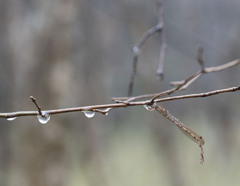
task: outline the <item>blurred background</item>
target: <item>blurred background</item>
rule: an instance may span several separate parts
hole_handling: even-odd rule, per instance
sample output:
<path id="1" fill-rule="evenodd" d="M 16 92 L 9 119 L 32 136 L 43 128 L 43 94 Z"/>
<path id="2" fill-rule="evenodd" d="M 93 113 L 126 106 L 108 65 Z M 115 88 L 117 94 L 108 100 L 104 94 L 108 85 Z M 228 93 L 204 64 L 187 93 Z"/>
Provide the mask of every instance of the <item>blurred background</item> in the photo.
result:
<path id="1" fill-rule="evenodd" d="M 0 186 L 66 186 L 121 186 L 194 185 L 239 185 L 240 179 L 240 129 L 239 120 L 240 110 L 239 91 L 200 99 L 179 100 L 161 104 L 181 121 L 204 137 L 205 164 L 200 164 L 200 151 L 198 145 L 187 138 L 173 124 L 156 112 L 150 112 L 142 107 L 135 107 L 113 110 L 106 116 L 98 114 L 89 120 L 80 112 L 54 115 L 46 125 L 40 124 L 36 117 L 20 117 L 13 121 L 0 120 Z M 156 1 L 134 0 L 0 0 L 0 112 L 10 112 L 24 110 L 37 110 L 28 96 L 35 96 L 43 109 L 51 109 L 110 103 L 112 97 L 126 96 L 131 72 L 133 55 L 131 49 L 145 31 L 157 23 Z M 205 0 L 199 1 L 181 0 L 177 1 L 167 0 L 164 3 L 164 21 L 168 47 L 166 53 L 164 81 L 158 81 L 155 76 L 158 63 L 160 45 L 158 33 L 151 37 L 142 50 L 139 60 L 138 71 L 134 88 L 134 95 L 159 92 L 170 88 L 169 81 L 182 80 L 200 68 L 196 60 L 197 46 L 203 46 L 206 66 L 220 65 L 239 57 L 240 45 L 239 0 L 224 1 L 216 0 Z M 240 66 L 220 72 L 209 74 L 202 77 L 181 94 L 204 92 L 239 85 Z"/>

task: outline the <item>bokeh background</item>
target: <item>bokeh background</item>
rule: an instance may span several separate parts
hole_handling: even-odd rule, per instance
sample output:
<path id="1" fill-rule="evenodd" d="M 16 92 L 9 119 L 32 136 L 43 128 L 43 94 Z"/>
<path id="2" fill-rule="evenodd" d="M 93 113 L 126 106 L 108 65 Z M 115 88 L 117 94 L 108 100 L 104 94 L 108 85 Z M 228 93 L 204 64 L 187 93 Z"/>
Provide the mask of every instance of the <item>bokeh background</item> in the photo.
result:
<path id="1" fill-rule="evenodd" d="M 173 125 L 158 113 L 146 111 L 143 107 L 135 107 L 111 110 L 108 116 L 97 114 L 91 119 L 86 118 L 81 112 L 53 115 L 47 125 L 40 124 L 36 117 L 22 117 L 12 121 L 0 119 L 0 186 L 7 186 L 97 186 L 154 186 L 227 185 L 240 185 L 240 128 L 239 121 L 240 111 L 239 91 L 200 99 L 182 100 L 163 103 L 162 105 L 189 127 L 195 130 L 205 138 L 205 165 L 199 164 L 200 154 L 199 147 L 185 136 Z M 0 0 L 0 112 L 7 112 L 23 110 L 37 110 L 28 96 L 35 96 L 43 109 L 53 109 L 98 104 L 111 103 L 111 97 L 126 96 L 132 67 L 132 47 L 146 30 L 157 23 L 155 0 Z M 203 46 L 206 66 L 219 65 L 238 58 L 240 49 L 240 35 L 239 12 L 240 1 L 236 0 L 223 1 L 217 0 L 208 1 L 184 0 L 175 1 L 167 0 L 164 3 L 164 20 L 168 47 L 166 55 L 164 81 L 158 81 L 155 76 L 158 62 L 160 44 L 158 34 L 154 35 L 145 45 L 139 59 L 138 73 L 134 88 L 134 95 L 159 92 L 170 88 L 169 82 L 183 79 L 200 68 L 195 59 L 198 46 Z M 236 86 L 239 82 L 239 66 L 224 71 L 203 76 L 183 93 L 195 93 Z"/>

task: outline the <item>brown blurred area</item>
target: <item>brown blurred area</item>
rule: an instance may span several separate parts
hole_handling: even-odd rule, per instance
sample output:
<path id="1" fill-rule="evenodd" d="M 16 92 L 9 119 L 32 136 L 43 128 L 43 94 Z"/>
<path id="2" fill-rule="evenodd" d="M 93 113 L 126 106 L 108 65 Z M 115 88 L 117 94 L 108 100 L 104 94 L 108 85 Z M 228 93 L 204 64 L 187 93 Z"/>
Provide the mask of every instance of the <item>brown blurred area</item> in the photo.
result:
<path id="1" fill-rule="evenodd" d="M 46 125 L 41 125 L 35 117 L 22 117 L 12 121 L 0 119 L 0 186 L 17 186 L 116 186 L 195 185 L 238 185 L 240 170 L 240 154 L 239 119 L 240 111 L 239 92 L 206 98 L 170 102 L 162 104 L 182 122 L 202 135 L 205 139 L 205 162 L 203 166 L 199 164 L 200 154 L 198 146 L 187 138 L 167 120 L 155 112 L 148 112 L 142 107 L 136 107 L 112 110 L 107 116 L 97 114 L 91 119 L 86 118 L 82 112 L 54 115 Z M 28 96 L 35 96 L 43 109 L 53 109 L 98 104 L 111 103 L 111 97 L 126 96 L 131 72 L 133 55 L 131 49 L 145 31 L 157 23 L 157 19 L 155 1 L 132 0 L 0 0 L 0 112 L 9 112 L 36 109 Z M 176 1 L 164 0 L 164 21 L 168 46 L 166 56 L 164 81 L 160 82 L 155 77 L 158 61 L 160 44 L 158 35 L 154 35 L 145 45 L 139 59 L 138 72 L 134 88 L 134 95 L 159 92 L 168 89 L 170 81 L 181 80 L 199 69 L 196 59 L 197 46 L 203 46 L 206 66 L 220 65 L 239 57 L 240 46 L 239 1 L 235 0 L 224 1 L 214 0 L 193 1 L 185 0 Z M 183 93 L 195 93 L 236 86 L 239 82 L 239 66 L 224 71 L 204 76 Z"/>

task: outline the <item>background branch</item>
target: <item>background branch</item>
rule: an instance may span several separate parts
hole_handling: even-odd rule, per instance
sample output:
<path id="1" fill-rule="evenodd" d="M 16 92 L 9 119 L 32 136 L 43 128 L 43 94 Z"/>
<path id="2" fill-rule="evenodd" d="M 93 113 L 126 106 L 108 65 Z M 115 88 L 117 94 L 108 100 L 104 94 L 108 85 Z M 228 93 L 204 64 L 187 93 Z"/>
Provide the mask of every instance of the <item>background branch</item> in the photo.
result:
<path id="1" fill-rule="evenodd" d="M 133 89 L 135 77 L 137 73 L 137 65 L 140 52 L 141 49 L 148 39 L 154 34 L 158 32 L 160 37 L 160 44 L 161 42 L 160 50 L 159 63 L 158 68 L 156 72 L 157 76 L 160 80 L 163 78 L 163 69 L 165 56 L 166 46 L 167 46 L 166 41 L 164 30 L 163 21 L 163 13 L 162 0 L 157 0 L 156 3 L 158 15 L 158 24 L 154 26 L 145 32 L 140 39 L 134 46 L 132 50 L 134 55 L 133 58 L 133 68 L 129 84 L 128 91 L 128 96 L 131 96 L 133 92 Z"/>
<path id="2" fill-rule="evenodd" d="M 165 58 L 166 48 L 167 46 L 165 32 L 164 28 L 162 28 L 161 32 L 159 32 L 160 41 L 160 45 L 159 62 L 158 68 L 156 72 L 157 77 L 161 80 L 163 77 L 163 71 Z M 163 0 L 156 0 L 157 9 L 158 17 L 158 23 L 163 25 L 163 14 L 164 16 L 163 7 Z"/>

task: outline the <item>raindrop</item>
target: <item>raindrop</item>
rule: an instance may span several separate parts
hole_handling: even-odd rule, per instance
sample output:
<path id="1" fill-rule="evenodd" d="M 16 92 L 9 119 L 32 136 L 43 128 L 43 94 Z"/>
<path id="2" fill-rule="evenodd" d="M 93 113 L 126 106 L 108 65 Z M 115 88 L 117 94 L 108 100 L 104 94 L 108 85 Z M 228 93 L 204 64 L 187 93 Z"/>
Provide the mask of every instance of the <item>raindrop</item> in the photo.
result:
<path id="1" fill-rule="evenodd" d="M 155 108 L 151 105 L 143 105 L 145 108 L 146 109 L 149 111 L 153 111 L 154 109 Z"/>
<path id="2" fill-rule="evenodd" d="M 139 49 L 136 45 L 134 48 L 133 46 L 133 51 L 134 53 L 138 53 L 139 51 Z"/>
<path id="3" fill-rule="evenodd" d="M 50 115 L 46 113 L 42 112 L 42 115 L 44 116 L 38 115 L 37 116 L 37 117 L 40 123 L 42 124 L 46 124 L 50 119 Z"/>
<path id="4" fill-rule="evenodd" d="M 91 111 L 82 111 L 85 115 L 86 117 L 91 118 L 95 115 L 95 112 Z"/>
<path id="5" fill-rule="evenodd" d="M 18 117 L 11 117 L 6 119 L 9 121 L 12 121 L 16 119 Z"/>

